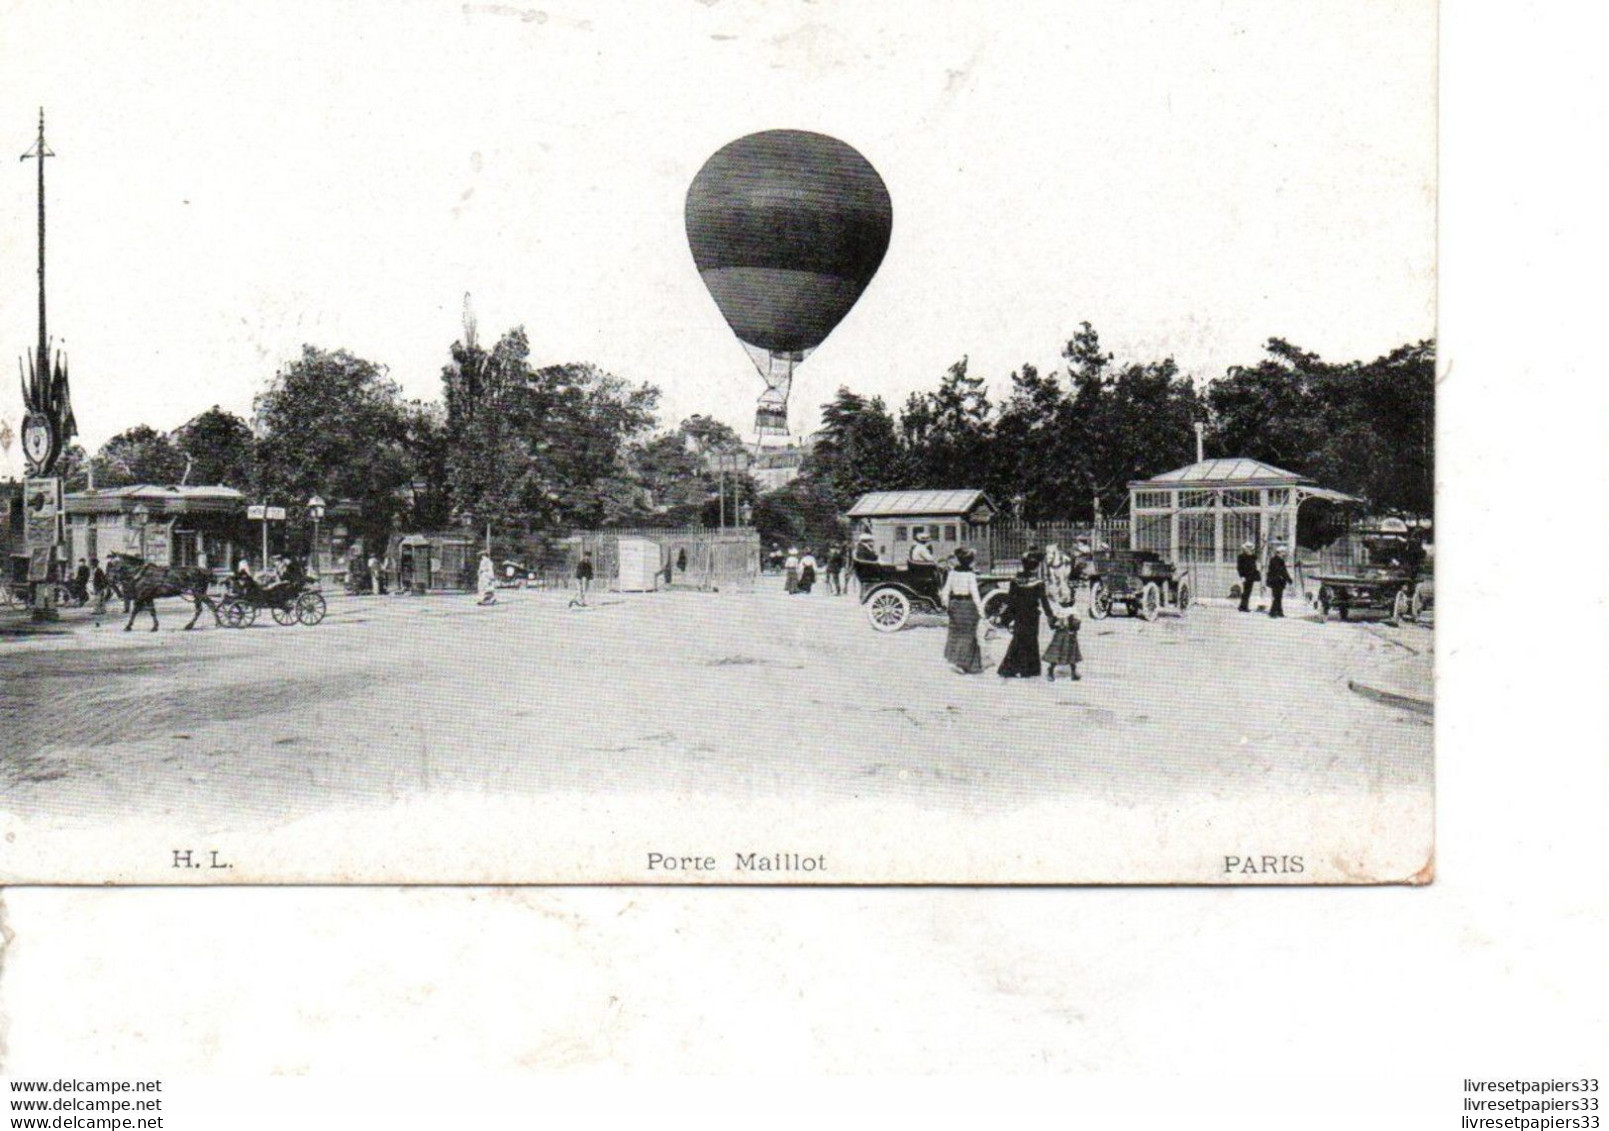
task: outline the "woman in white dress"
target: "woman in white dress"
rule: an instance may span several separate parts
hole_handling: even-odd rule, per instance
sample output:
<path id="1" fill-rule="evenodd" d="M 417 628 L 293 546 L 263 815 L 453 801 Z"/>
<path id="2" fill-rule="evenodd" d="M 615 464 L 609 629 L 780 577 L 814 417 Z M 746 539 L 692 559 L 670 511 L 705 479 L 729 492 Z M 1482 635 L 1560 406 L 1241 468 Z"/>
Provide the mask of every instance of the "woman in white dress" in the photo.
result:
<path id="1" fill-rule="evenodd" d="M 489 554 L 482 553 L 479 564 L 477 581 L 480 594 L 479 604 L 488 605 L 496 603 L 495 587 L 496 577 L 495 566 Z"/>

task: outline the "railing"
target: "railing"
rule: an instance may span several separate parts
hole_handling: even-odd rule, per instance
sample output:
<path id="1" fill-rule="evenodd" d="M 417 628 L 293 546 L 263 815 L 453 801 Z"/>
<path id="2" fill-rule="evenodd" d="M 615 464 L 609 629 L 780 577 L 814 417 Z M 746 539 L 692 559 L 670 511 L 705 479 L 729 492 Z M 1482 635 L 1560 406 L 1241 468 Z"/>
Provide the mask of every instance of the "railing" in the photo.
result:
<path id="1" fill-rule="evenodd" d="M 989 543 L 991 559 L 996 570 L 1004 563 L 1019 561 L 1024 553 L 1031 549 L 1043 551 L 1046 545 L 1053 542 L 1070 555 L 1080 543 L 1096 548 L 1128 549 L 1130 541 L 1130 528 L 1128 518 L 1105 518 L 1099 523 L 1049 523 L 1033 524 L 1008 520 L 993 522 L 989 528 Z"/>

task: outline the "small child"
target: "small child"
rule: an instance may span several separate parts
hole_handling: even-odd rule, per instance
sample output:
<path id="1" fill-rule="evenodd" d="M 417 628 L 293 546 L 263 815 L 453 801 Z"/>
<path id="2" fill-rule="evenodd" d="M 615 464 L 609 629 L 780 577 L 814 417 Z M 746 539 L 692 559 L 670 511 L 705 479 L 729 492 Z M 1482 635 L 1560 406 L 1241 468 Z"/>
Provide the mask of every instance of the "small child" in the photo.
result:
<path id="1" fill-rule="evenodd" d="M 1047 680 L 1054 682 L 1056 667 L 1068 666 L 1071 680 L 1081 680 L 1076 667 L 1082 659 L 1077 637 L 1081 623 L 1072 604 L 1063 605 L 1053 601 L 1052 606 L 1056 614 L 1052 620 L 1053 636 L 1042 657 Z"/>

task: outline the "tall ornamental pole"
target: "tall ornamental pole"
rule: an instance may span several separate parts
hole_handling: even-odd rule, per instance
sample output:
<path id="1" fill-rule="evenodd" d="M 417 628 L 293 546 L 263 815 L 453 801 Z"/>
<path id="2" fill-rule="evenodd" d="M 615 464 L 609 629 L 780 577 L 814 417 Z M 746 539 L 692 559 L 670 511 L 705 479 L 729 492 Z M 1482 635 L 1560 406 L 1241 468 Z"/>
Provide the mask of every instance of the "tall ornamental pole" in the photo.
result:
<path id="1" fill-rule="evenodd" d="M 35 145 L 20 160 L 37 159 L 38 289 L 38 337 L 35 351 L 24 366 L 22 388 L 25 410 L 22 439 L 27 468 L 25 538 L 28 551 L 33 617 L 37 620 L 56 620 L 54 597 L 56 555 L 64 536 L 64 483 L 57 473 L 60 456 L 77 429 L 71 406 L 66 363 L 58 358 L 53 367 L 46 321 L 45 159 L 54 155 L 45 140 L 43 112 L 41 107 Z"/>

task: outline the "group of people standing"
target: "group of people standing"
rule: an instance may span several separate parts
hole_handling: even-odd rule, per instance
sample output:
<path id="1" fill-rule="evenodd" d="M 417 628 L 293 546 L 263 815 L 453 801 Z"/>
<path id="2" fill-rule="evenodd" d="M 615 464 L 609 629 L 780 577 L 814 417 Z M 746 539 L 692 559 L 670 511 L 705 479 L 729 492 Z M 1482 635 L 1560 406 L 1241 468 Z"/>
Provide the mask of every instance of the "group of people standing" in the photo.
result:
<path id="1" fill-rule="evenodd" d="M 1292 578 L 1284 557 L 1284 547 L 1277 545 L 1271 549 L 1266 582 L 1260 569 L 1254 542 L 1248 541 L 1243 544 L 1237 559 L 1237 573 L 1240 579 L 1240 593 L 1239 612 L 1251 612 L 1249 603 L 1253 589 L 1259 582 L 1264 582 L 1269 590 L 1271 600 L 1268 615 L 1276 619 L 1284 617 L 1283 602 L 1283 592 L 1291 584 Z"/>
<path id="2" fill-rule="evenodd" d="M 1053 682 L 1058 668 L 1067 667 L 1070 679 L 1080 680 L 1077 668 L 1082 659 L 1078 641 L 1080 622 L 1075 609 L 1069 571 L 1047 570 L 1046 554 L 1031 550 L 1023 556 L 1018 574 L 1010 580 L 1001 620 L 1010 627 L 1011 640 L 996 672 L 1003 678 L 1038 678 L 1041 674 Z M 944 658 L 958 674 L 977 674 L 985 670 L 980 630 L 984 622 L 983 598 L 974 567 L 975 553 L 964 547 L 955 550 L 954 562 L 941 591 L 950 618 Z M 1040 652 L 1041 613 L 1054 629 L 1049 644 Z"/>
<path id="3" fill-rule="evenodd" d="M 93 599 L 95 613 L 100 614 L 105 612 L 109 586 L 108 578 L 97 556 L 88 559 L 80 558 L 71 585 L 76 599 L 80 602 L 86 603 Z"/>
<path id="4" fill-rule="evenodd" d="M 797 547 L 790 547 L 783 560 L 784 588 L 787 594 L 810 594 L 823 570 L 823 564 L 810 549 L 806 548 L 802 553 Z M 823 557 L 828 591 L 836 596 L 845 592 L 845 574 L 847 560 L 842 546 L 834 545 L 825 551 Z"/>

